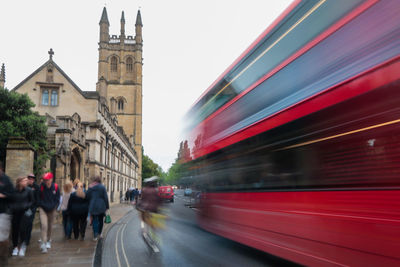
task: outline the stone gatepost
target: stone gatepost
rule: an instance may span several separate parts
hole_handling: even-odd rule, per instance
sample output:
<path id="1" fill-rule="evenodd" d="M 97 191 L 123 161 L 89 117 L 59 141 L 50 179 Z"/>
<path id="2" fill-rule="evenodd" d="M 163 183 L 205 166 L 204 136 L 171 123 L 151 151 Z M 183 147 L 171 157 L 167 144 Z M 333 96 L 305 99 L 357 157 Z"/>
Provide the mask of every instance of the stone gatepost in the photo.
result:
<path id="1" fill-rule="evenodd" d="M 8 141 L 6 157 L 6 169 L 5 173 L 9 176 L 13 183 L 15 183 L 16 179 L 21 176 L 26 176 L 31 173 L 33 173 L 34 161 L 34 150 L 32 146 L 22 137 L 10 137 Z"/>

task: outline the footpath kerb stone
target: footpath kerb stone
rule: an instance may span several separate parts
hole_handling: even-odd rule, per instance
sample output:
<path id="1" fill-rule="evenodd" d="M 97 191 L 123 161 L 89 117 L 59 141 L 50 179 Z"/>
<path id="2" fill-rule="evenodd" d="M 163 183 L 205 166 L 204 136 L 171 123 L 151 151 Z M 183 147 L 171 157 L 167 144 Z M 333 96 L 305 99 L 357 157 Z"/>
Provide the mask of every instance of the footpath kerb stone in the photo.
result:
<path id="1" fill-rule="evenodd" d="M 48 267 L 75 266 L 90 267 L 94 265 L 96 247 L 98 243 L 102 242 L 102 238 L 97 242 L 93 241 L 92 227 L 88 225 L 86 230 L 85 241 L 75 240 L 65 240 L 63 231 L 62 224 L 58 223 L 54 225 L 52 236 L 52 248 L 48 250 L 48 254 L 42 254 L 40 250 L 38 241 L 40 238 L 40 230 L 37 229 L 32 232 L 31 242 L 27 249 L 25 257 L 14 256 L 9 258 L 9 266 L 41 266 Z M 124 216 L 127 213 L 133 209 L 132 205 L 128 204 L 121 204 L 111 204 L 110 213 L 112 220 L 112 224 L 105 224 L 103 235 L 107 233 L 111 226 Z"/>

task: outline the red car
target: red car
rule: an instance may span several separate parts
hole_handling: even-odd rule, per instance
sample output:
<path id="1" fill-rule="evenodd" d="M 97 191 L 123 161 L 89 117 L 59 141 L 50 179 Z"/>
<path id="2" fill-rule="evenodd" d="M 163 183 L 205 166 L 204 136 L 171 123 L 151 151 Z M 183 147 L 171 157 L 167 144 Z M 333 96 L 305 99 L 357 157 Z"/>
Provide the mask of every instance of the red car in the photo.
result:
<path id="1" fill-rule="evenodd" d="M 158 189 L 158 193 L 161 199 L 162 198 L 164 200 L 169 200 L 170 202 L 174 202 L 174 191 L 172 186 L 159 186 Z"/>

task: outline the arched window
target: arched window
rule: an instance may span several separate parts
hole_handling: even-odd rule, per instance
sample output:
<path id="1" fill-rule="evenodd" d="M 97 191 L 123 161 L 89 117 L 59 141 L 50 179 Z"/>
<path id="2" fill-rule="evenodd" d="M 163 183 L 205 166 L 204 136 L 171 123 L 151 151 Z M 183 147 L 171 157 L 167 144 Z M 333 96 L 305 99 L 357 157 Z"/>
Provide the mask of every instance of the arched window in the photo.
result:
<path id="1" fill-rule="evenodd" d="M 126 63 L 127 72 L 130 73 L 134 72 L 133 71 L 133 61 L 131 57 L 128 57 Z"/>
<path id="2" fill-rule="evenodd" d="M 46 107 L 49 103 L 49 90 L 45 89 L 44 91 L 43 89 L 42 98 L 42 105 L 46 105 Z"/>
<path id="3" fill-rule="evenodd" d="M 122 111 L 124 108 L 124 103 L 123 99 L 119 99 L 121 100 L 118 100 L 118 110 Z"/>
<path id="4" fill-rule="evenodd" d="M 117 72 L 117 59 L 114 55 L 111 59 L 111 72 Z"/>

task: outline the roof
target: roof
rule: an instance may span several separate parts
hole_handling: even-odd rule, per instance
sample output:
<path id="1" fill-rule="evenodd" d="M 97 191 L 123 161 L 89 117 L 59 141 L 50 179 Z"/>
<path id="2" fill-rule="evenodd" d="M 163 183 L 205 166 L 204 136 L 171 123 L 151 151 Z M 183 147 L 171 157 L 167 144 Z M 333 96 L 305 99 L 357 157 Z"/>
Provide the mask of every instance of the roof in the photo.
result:
<path id="1" fill-rule="evenodd" d="M 106 7 L 104 7 L 102 13 L 101 19 L 99 23 L 105 23 L 109 25 L 109 21 L 108 19 Z"/>
<path id="2" fill-rule="evenodd" d="M 99 95 L 97 91 L 82 91 L 73 81 L 55 62 L 51 59 L 47 61 L 41 66 L 26 78 L 15 87 L 11 91 L 16 91 L 17 90 L 34 76 L 49 65 L 51 64 L 55 68 L 64 76 L 67 80 L 81 95 L 87 99 L 98 99 Z"/>
<path id="3" fill-rule="evenodd" d="M 141 17 L 141 13 L 140 10 L 138 10 L 137 15 L 135 26 L 143 26 Z"/>

